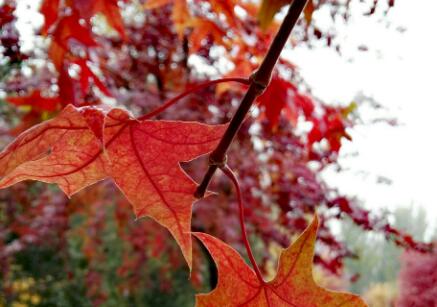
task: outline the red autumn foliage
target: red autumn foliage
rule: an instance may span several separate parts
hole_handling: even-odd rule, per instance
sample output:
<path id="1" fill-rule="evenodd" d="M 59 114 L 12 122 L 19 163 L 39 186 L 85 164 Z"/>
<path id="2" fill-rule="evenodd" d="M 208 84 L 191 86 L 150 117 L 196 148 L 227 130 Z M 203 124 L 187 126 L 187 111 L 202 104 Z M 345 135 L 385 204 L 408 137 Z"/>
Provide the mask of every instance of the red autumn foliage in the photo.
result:
<path id="1" fill-rule="evenodd" d="M 31 94 L 27 96 L 17 97 L 7 97 L 7 102 L 8 102 L 16 106 L 24 106 L 31 107 L 35 111 L 40 113 L 45 111 L 50 112 L 56 111 L 56 110 L 60 103 L 59 99 L 51 97 L 46 97 L 42 96 L 40 90 L 34 90 Z"/>
<path id="2" fill-rule="evenodd" d="M 42 122 L 22 134 L 0 156 L 1 186 L 5 187 L 22 180 L 33 179 L 56 183 L 69 195 L 110 176 L 132 204 L 137 216 L 150 216 L 169 229 L 180 245 L 186 260 L 191 263 L 190 221 L 195 229 L 209 233 L 234 246 L 241 247 L 243 242 L 238 227 L 238 213 L 228 180 L 221 176 L 209 187 L 220 194 L 198 202 L 191 212 L 196 184 L 180 169 L 179 162 L 187 162 L 214 149 L 224 127 L 176 121 L 180 120 L 216 124 L 228 122 L 245 90 L 239 85 L 199 86 L 204 80 L 221 76 L 223 61 L 231 64 L 224 76 L 248 78 L 264 55 L 277 27 L 270 17 L 287 2 L 281 1 L 267 12 L 264 0 L 261 9 L 245 1 L 196 1 L 194 6 L 184 0 L 147 1 L 141 9 L 136 8 L 133 18 L 122 19 L 122 7 L 133 5 L 129 2 L 68 0 L 64 1 L 45 0 L 39 10 L 46 19 L 40 34 L 51 43 L 28 55 L 20 54 L 19 41 L 14 27 L 13 6 L 5 5 L 1 8 L 1 25 L 15 36 L 2 38 L 3 54 L 12 63 L 24 61 L 34 72 L 30 77 L 17 70 L 4 82 L 9 103 L 31 105 L 29 113 L 20 113 L 23 125 L 11 127 L 10 132 L 16 133 Z M 307 224 L 307 215 L 313 215 L 317 206 L 320 219 L 319 240 L 331 253 L 316 254 L 315 261 L 333 272 L 340 272 L 343 257 L 349 254 L 347 248 L 333 236 L 327 225 L 328 220 L 349 216 L 365 230 L 383 230 L 399 244 L 420 250 L 428 248 L 402 234 L 329 187 L 317 174 L 327 166 L 335 163 L 343 141 L 349 138 L 345 128 L 354 126 L 346 109 L 327 105 L 311 96 L 299 77 L 296 66 L 281 58 L 271 84 L 259 101 L 260 117 L 248 116 L 230 149 L 228 165 L 238 171 L 245 197 L 247 227 L 266 247 L 271 241 L 289 247 L 291 235 L 303 232 Z M 127 280 L 120 291 L 135 291 L 138 286 L 139 272 L 148 257 L 171 254 L 170 266 L 163 268 L 171 270 L 183 263 L 163 230 L 148 222 L 132 223 L 126 200 L 107 183 L 92 188 L 93 198 L 84 190 L 69 201 L 58 192 L 44 191 L 53 201 L 43 202 L 34 209 L 18 213 L 9 205 L 8 223 L 1 230 L 3 239 L 14 232 L 20 235 L 13 241 L 2 240 L 0 259 L 6 272 L 8 261 L 16 251 L 34 243 L 57 237 L 62 244 L 68 219 L 76 212 L 83 212 L 91 218 L 81 231 L 87 234 L 83 250 L 91 269 L 87 272 L 88 294 L 97 304 L 107 299 L 97 267 L 105 255 L 95 247 L 102 243 L 100 236 L 107 222 L 102 211 L 109 199 L 117 201 L 116 217 L 118 233 L 131 248 L 116 273 Z M 303 33 L 303 42 L 310 44 L 312 39 L 325 40 L 329 46 L 333 39 L 333 33 L 323 33 L 311 24 L 312 12 L 328 7 L 335 12 L 348 7 L 341 1 L 311 1 L 296 29 Z M 161 121 L 139 120 L 120 108 L 128 108 L 135 116 L 155 109 L 169 98 L 183 92 L 191 93 L 170 111 L 154 113 Z M 53 217 L 59 221 L 42 228 L 35 226 L 36 214 L 61 202 Z M 181 165 L 191 177 L 197 180 L 205 173 L 201 160 Z M 116 33 L 93 31 L 93 17 L 98 14 L 104 16 L 107 23 Z M 294 131 L 300 120 L 313 123 L 309 133 L 299 134 Z M 5 203 L 13 204 L 14 193 L 4 195 Z M 113 97 L 118 108 L 107 106 L 104 101 Z M 30 207 L 36 202 L 25 196 L 24 205 Z M 37 66 L 30 60 L 42 60 L 43 65 Z M 246 13 L 235 14 L 236 6 Z M 16 185 L 12 189 L 22 189 L 27 185 Z M 261 256 L 265 262 L 270 256 L 266 253 Z M 330 146 L 318 146 L 325 141 Z M 215 71 L 204 70 L 203 65 Z M 47 96 L 38 94 L 47 90 Z"/>
<path id="3" fill-rule="evenodd" d="M 398 278 L 399 286 L 399 294 L 396 305 L 400 307 L 425 306 L 435 306 L 437 303 L 437 256 L 435 253 L 431 254 L 426 254 L 409 251 L 403 254 L 401 258 L 401 270 Z"/>

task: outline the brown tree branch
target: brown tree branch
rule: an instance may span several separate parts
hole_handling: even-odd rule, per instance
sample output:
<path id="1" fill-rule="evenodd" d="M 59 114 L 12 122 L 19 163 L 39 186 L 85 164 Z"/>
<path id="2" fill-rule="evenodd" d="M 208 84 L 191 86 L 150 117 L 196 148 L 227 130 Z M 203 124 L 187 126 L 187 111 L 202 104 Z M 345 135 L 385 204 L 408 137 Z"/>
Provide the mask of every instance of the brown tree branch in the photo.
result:
<path id="1" fill-rule="evenodd" d="M 201 183 L 194 194 L 198 199 L 203 197 L 214 174 L 218 167 L 225 165 L 226 155 L 228 149 L 253 103 L 257 97 L 263 93 L 270 81 L 273 69 L 287 41 L 290 34 L 305 6 L 308 0 L 294 0 L 290 6 L 281 26 L 259 68 L 251 77 L 251 83 L 236 112 L 230 122 L 228 128 L 214 151 L 210 154 L 209 161 L 209 167 Z"/>

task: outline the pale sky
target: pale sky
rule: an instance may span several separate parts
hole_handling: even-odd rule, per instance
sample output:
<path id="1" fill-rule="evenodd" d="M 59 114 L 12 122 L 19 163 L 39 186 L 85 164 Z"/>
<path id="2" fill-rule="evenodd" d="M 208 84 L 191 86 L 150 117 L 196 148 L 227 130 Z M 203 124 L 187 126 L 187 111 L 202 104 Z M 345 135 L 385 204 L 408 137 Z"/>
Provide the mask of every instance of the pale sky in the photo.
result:
<path id="1" fill-rule="evenodd" d="M 437 70 L 437 40 L 434 32 L 437 27 L 437 0 L 399 0 L 388 16 L 389 26 L 378 22 L 378 17 L 373 18 L 356 16 L 347 27 L 338 27 L 344 53 L 341 57 L 335 52 L 326 48 L 313 49 L 299 48 L 287 54 L 299 67 L 306 80 L 312 87 L 315 95 L 331 103 L 350 103 L 356 94 L 360 91 L 372 97 L 389 110 L 383 113 L 397 118 L 401 125 L 394 127 L 383 124 L 358 126 L 350 131 L 354 142 L 346 142 L 341 152 L 340 164 L 351 170 L 339 174 L 329 171 L 324 174 L 329 184 L 339 187 L 344 193 L 357 196 L 364 201 L 365 206 L 371 208 L 385 207 L 391 210 L 398 206 L 423 206 L 429 214 L 429 222 L 435 227 L 437 223 L 436 179 L 437 173 L 437 142 L 436 138 L 437 122 L 436 74 Z M 379 174 L 393 180 L 391 185 L 376 184 Z M 366 52 L 359 52 L 357 47 L 364 43 L 370 50 Z M 397 27 L 405 28 L 405 32 L 395 31 Z M 350 157 L 352 152 L 359 152 L 358 156 Z M 360 11 L 360 6 L 356 6 L 356 11 Z M 362 117 L 366 117 L 365 110 Z"/>

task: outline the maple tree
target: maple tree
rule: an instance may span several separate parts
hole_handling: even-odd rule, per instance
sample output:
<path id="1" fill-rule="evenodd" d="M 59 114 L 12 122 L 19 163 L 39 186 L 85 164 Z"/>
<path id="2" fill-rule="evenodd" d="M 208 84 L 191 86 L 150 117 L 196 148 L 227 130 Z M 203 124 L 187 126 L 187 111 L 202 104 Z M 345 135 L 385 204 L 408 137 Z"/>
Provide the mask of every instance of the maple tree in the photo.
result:
<path id="1" fill-rule="evenodd" d="M 247 220 L 250 231 L 260 237 L 267 247 L 272 241 L 288 247 L 291 234 L 303 232 L 317 206 L 320 219 L 319 240 L 331 249 L 331 258 L 316 254 L 315 261 L 337 274 L 348 251 L 332 234 L 327 226 L 328 220 L 346 215 L 363 228 L 382 230 L 398 244 L 422 251 L 428 250 L 429 246 L 418 242 L 326 186 L 309 166 L 309 162 L 316 162 L 318 171 L 335 162 L 343 139 L 351 139 L 345 129 L 353 124 L 349 116 L 353 108 L 328 106 L 311 96 L 300 83 L 295 65 L 279 57 L 294 24 L 303 34 L 303 42 L 314 37 L 332 46 L 335 36 L 310 25 L 313 12 L 328 5 L 334 12 L 345 5 L 340 1 L 312 1 L 304 8 L 306 1 L 294 0 L 278 32 L 272 16 L 289 1 L 262 1 L 261 7 L 246 1 L 198 1 L 170 0 L 133 3 L 104 0 L 94 1 L 69 0 L 63 1 L 44 0 L 39 8 L 46 20 L 39 34 L 49 40 L 44 48 L 44 67 L 26 63 L 34 72 L 32 78 L 25 78 L 18 70 L 7 79 L 7 91 L 21 96 L 9 95 L 6 101 L 15 106 L 28 106 L 21 113 L 21 124 L 8 131 L 12 136 L 21 133 L 0 155 L 0 187 L 5 188 L 27 179 L 55 183 L 69 196 L 103 179 L 111 178 L 130 202 L 137 217 L 149 216 L 168 229 L 176 240 L 190 269 L 192 260 L 191 228 L 213 234 L 231 244 L 244 244 L 255 271 L 255 276 L 230 247 L 223 247 L 251 278 L 257 277 L 255 289 L 267 289 L 250 248 L 243 219 Z M 155 237 L 165 241 L 165 236 L 153 227 L 125 228 L 128 223 L 127 202 L 106 186 L 117 201 L 117 228 L 121 236 L 131 243 L 136 255 L 127 255 L 118 275 L 137 271 L 146 258 L 140 242 L 150 242 Z M 314 304 L 322 304 L 325 292 L 314 285 L 310 277 L 316 224 L 312 224 L 303 234 L 310 234 L 312 243 L 303 246 L 307 252 L 293 256 L 294 244 L 284 253 L 281 262 L 295 258 L 304 263 L 297 272 L 307 272 L 303 282 L 312 284 L 312 294 L 299 295 L 300 287 L 286 301 L 297 302 L 312 295 L 318 297 Z M 237 182 L 228 166 L 237 170 L 242 183 L 236 185 L 238 193 L 240 188 L 249 205 L 243 205 L 240 195 L 234 208 L 235 196 L 227 192 L 202 200 L 193 208 L 193 201 L 204 196 L 216 170 L 221 168 L 233 183 Z M 99 243 L 99 232 L 105 222 L 103 218 L 89 221 L 94 234 L 87 239 L 84 250 L 90 263 L 97 263 L 102 256 L 92 248 Z M 223 77 L 212 81 L 189 61 L 194 59 L 220 71 L 223 59 L 233 64 Z M 17 40 L 10 39 L 5 53 L 11 63 L 22 63 L 27 57 L 20 52 Z M 219 261 L 211 244 L 224 245 L 219 240 L 197 233 L 218 263 L 219 277 L 217 292 L 222 291 L 220 267 L 228 264 Z M 74 208 L 97 214 L 103 205 L 95 199 L 88 200 L 84 191 L 81 198 L 71 200 L 84 205 Z M 89 295 L 99 302 L 105 299 L 101 292 L 98 274 L 90 271 Z M 4 4 L 1 25 L 14 31 L 13 4 Z M 13 224 L 13 230 L 23 236 L 44 237 L 33 224 L 26 226 Z M 229 191 L 229 181 L 222 175 L 209 188 L 214 191 Z M 299 135 L 295 130 L 301 120 L 313 125 L 307 134 Z M 137 10 L 129 21 L 122 18 L 121 9 L 130 5 Z M 208 171 L 197 161 L 183 164 L 210 152 Z M 97 34 L 95 15 L 103 17 L 107 25 Z M 30 220 L 45 208 L 41 204 L 26 216 Z M 133 289 L 138 276 L 132 273 L 127 287 Z M 132 112 L 104 103 L 113 100 Z M 260 112 L 262 116 L 246 115 L 251 107 Z M 178 112 L 164 112 L 178 102 Z M 99 188 L 95 188 L 102 199 L 106 193 Z M 342 302 L 343 295 L 338 294 L 335 302 Z M 4 260 L 11 254 L 4 252 L 0 258 Z M 297 21 L 302 9 L 305 19 Z M 376 2 L 370 9 L 370 14 L 376 10 Z M 282 265 L 278 274 L 289 267 Z M 268 255 L 263 255 L 263 264 L 268 260 Z M 232 224 L 241 226 L 241 233 Z M 236 110 L 237 100 L 243 101 Z M 61 218 L 69 213 L 59 212 Z M 329 146 L 320 146 L 324 140 Z M 246 13 L 235 14 L 238 9 Z M 226 162 L 227 151 L 231 158 Z M 197 273 L 194 267 L 193 280 Z"/>
<path id="2" fill-rule="evenodd" d="M 398 279 L 399 285 L 399 293 L 396 304 L 398 306 L 431 306 L 435 305 L 437 301 L 436 299 L 437 287 L 435 282 L 436 278 L 436 270 L 435 270 L 437 258 L 435 254 L 423 254 L 411 251 L 407 251 L 401 257 L 401 268 Z"/>

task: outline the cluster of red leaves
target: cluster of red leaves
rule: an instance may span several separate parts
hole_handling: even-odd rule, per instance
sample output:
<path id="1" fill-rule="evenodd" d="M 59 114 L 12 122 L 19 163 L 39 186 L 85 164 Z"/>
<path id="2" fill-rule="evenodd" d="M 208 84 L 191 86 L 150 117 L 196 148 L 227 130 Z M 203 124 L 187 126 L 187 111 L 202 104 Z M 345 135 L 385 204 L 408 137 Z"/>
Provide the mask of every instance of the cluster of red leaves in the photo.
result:
<path id="1" fill-rule="evenodd" d="M 160 105 L 164 99 L 189 88 L 206 77 L 190 60 L 196 56 L 199 61 L 219 71 L 224 58 L 235 66 L 227 75 L 247 77 L 257 66 L 272 38 L 274 22 L 265 33 L 258 25 L 258 7 L 245 1 L 197 1 L 194 7 L 184 0 L 147 1 L 144 9 L 137 12 L 140 22 L 123 22 L 117 1 L 55 1 L 45 0 L 40 10 L 46 19 L 41 34 L 50 38 L 46 68 L 37 70 L 33 77 L 35 86 L 30 91 L 23 77 L 15 77 L 7 89 L 28 92 L 28 96 L 7 98 L 13 104 L 30 106 L 35 112 L 48 112 L 51 117 L 68 104 L 79 106 L 100 104 L 101 94 L 115 97 L 118 103 L 129 108 L 134 112 L 143 113 Z M 22 134 L 1 156 L 1 185 L 5 187 L 22 180 L 33 179 L 56 183 L 69 195 L 91 184 L 108 177 L 112 178 L 133 205 L 137 216 L 150 216 L 168 228 L 180 245 L 186 260 L 191 263 L 190 221 L 195 183 L 180 170 L 179 162 L 190 160 L 213 149 L 224 127 L 190 123 L 138 121 L 120 108 L 109 111 L 96 107 L 67 107 L 58 116 Z M 288 247 L 291 235 L 303 232 L 311 215 L 319 208 L 320 221 L 319 240 L 330 253 L 316 254 L 315 260 L 333 272 L 340 272 L 343 257 L 349 254 L 346 247 L 334 237 L 327 226 L 328 220 L 346 214 L 366 229 L 374 227 L 368 215 L 351 202 L 342 205 L 336 200 L 342 197 L 327 187 L 317 175 L 324 167 L 335 162 L 343 138 L 349 138 L 345 130 L 350 124 L 347 109 L 328 106 L 304 93 L 294 66 L 282 58 L 273 81 L 258 103 L 263 116 L 247 118 L 230 152 L 230 166 L 238 171 L 246 202 L 246 218 L 249 230 L 260 238 L 267 248 L 272 241 Z M 228 181 L 220 176 L 210 188 L 224 192 L 194 206 L 193 228 L 212 234 L 235 246 L 242 247 L 241 235 L 238 230 L 237 206 Z M 215 124 L 228 121 L 242 95 L 242 87 L 228 86 L 204 89 L 184 100 L 177 112 L 159 115 L 164 118 L 201 121 Z M 164 239 L 152 240 L 153 236 L 164 237 L 148 223 L 127 223 L 126 202 L 119 199 L 120 207 L 117 211 L 120 235 L 130 243 L 131 249 L 118 273 L 128 279 L 126 289 L 134 290 L 140 269 L 150 255 L 144 251 L 144 244 L 156 244 L 153 255 L 165 254 L 169 249 Z M 84 202 L 85 212 L 94 217 L 84 228 L 94 230 L 84 249 L 92 267 L 101 261 L 102 253 L 92 247 L 99 244 L 99 233 L 106 221 L 100 212 L 102 201 L 98 198 Z M 308 34 L 317 31 L 310 27 L 312 12 L 327 6 L 334 12 L 344 5 L 337 1 L 319 1 L 306 7 L 305 18 L 298 25 L 298 30 Z M 118 35 L 97 35 L 92 28 L 92 16 L 101 14 Z M 98 273 L 90 270 L 90 296 L 101 302 L 105 297 L 99 284 Z M 186 171 L 195 179 L 202 177 L 204 169 L 202 163 L 184 165 Z M 59 90 L 43 95 L 41 91 L 54 83 L 43 81 L 47 70 L 53 75 Z M 312 123 L 310 133 L 296 134 L 300 120 Z M 261 16 L 260 22 L 266 28 L 270 21 Z M 386 228 L 397 239 L 401 240 L 395 230 Z M 233 14 L 237 5 L 245 14 Z M 328 147 L 316 145 L 325 140 Z M 267 252 L 263 256 L 264 262 L 270 258 Z M 309 163 L 316 163 L 316 170 L 310 167 Z"/>
<path id="2" fill-rule="evenodd" d="M 99 103 L 90 86 L 92 84 L 103 94 L 109 97 L 113 96 L 91 67 L 89 48 L 97 46 L 92 30 L 91 18 L 97 13 L 103 14 L 111 25 L 123 36 L 124 34 L 120 12 L 116 1 L 70 1 L 67 6 L 62 6 L 60 1 L 44 0 L 40 10 L 46 20 L 40 34 L 45 36 L 49 35 L 51 40 L 47 53 L 49 58 L 54 65 L 57 76 L 58 92 L 50 97 L 40 94 L 45 86 L 33 90 L 29 94 L 18 97 L 9 97 L 8 101 L 13 104 L 29 106 L 30 110 L 22 119 L 23 124 L 15 130 L 15 134 L 21 132 L 40 121 L 48 116 L 41 116 L 44 111 L 50 114 L 69 104 L 79 106 Z M 11 41 L 1 43 L 18 54 L 18 35 L 13 38 L 16 45 L 14 48 Z M 1 10 L 13 14 L 14 9 L 6 4 Z"/>
<path id="3" fill-rule="evenodd" d="M 376 216 L 369 211 L 353 204 L 354 202 L 344 197 L 338 197 L 331 201 L 328 206 L 338 208 L 340 212 L 350 217 L 353 222 L 364 230 L 372 230 L 382 232 L 388 240 L 392 240 L 397 245 L 404 248 L 413 250 L 422 253 L 428 253 L 433 250 L 434 244 L 432 243 L 425 243 L 417 241 L 409 234 L 405 231 L 395 228 L 388 223 L 386 219 Z"/>
<path id="4" fill-rule="evenodd" d="M 268 120 L 268 125 L 273 129 L 277 127 L 282 111 L 293 127 L 297 127 L 299 119 L 312 123 L 312 127 L 308 134 L 307 144 L 310 148 L 316 143 L 325 140 L 328 142 L 330 151 L 338 153 L 341 147 L 341 141 L 343 137 L 351 141 L 351 137 L 346 133 L 346 128 L 352 125 L 347 118 L 349 112 L 347 108 L 336 108 L 327 106 L 319 107 L 317 111 L 323 114 L 317 114 L 315 102 L 308 96 L 300 93 L 297 87 L 288 81 L 278 76 L 275 76 L 267 89 L 258 99 L 260 106 L 264 108 L 266 116 Z"/>
<path id="5" fill-rule="evenodd" d="M 401 258 L 401 270 L 399 276 L 399 295 L 395 306 L 405 307 L 410 306 L 433 306 L 436 304 L 437 292 L 437 273 L 436 269 L 437 263 L 437 256 L 435 253 L 431 254 L 422 254 L 412 251 L 408 251 L 403 254 Z"/>
<path id="6" fill-rule="evenodd" d="M 96 47 L 97 43 L 93 37 L 91 19 L 97 11 L 104 14 L 113 26 L 117 27 L 123 35 L 121 24 L 121 17 L 116 2 L 108 1 L 74 1 L 68 6 L 62 8 L 62 12 L 60 12 L 59 1 L 53 1 L 47 0 L 42 3 L 41 12 L 46 18 L 46 22 L 42 30 L 43 35 L 51 34 L 51 44 L 48 51 L 48 54 L 58 73 L 59 97 L 63 106 L 70 104 L 78 106 L 88 104 L 85 100 L 86 95 L 89 94 L 91 80 L 96 87 L 105 95 L 111 96 L 109 91 L 96 75 L 90 67 L 88 48 Z M 78 77 L 72 79 L 71 72 L 72 68 L 79 69 Z M 75 53 L 73 47 L 76 43 L 77 47 Z"/>

